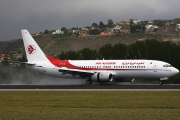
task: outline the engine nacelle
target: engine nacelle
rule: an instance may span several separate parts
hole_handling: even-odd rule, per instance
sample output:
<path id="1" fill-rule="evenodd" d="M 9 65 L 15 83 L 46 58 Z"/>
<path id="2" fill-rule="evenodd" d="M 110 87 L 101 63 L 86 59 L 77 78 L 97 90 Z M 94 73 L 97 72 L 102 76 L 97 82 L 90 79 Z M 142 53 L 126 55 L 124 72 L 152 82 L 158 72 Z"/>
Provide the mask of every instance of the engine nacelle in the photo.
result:
<path id="1" fill-rule="evenodd" d="M 113 81 L 113 75 L 111 73 L 103 72 L 101 73 L 95 73 L 91 76 L 91 80 L 94 82 L 109 82 Z"/>
<path id="2" fill-rule="evenodd" d="M 161 81 L 168 80 L 168 78 L 166 77 L 164 78 L 160 78 Z"/>

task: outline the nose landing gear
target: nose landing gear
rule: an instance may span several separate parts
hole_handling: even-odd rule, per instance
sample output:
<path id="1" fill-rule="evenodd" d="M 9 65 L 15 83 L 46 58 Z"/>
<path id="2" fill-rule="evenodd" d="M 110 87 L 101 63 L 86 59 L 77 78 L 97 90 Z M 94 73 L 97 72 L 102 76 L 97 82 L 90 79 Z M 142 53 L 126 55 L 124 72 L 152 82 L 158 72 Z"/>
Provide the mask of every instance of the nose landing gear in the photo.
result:
<path id="1" fill-rule="evenodd" d="M 165 78 L 160 78 L 160 83 L 158 84 L 163 85 L 165 80 L 168 80 L 168 77 L 163 77 Z"/>

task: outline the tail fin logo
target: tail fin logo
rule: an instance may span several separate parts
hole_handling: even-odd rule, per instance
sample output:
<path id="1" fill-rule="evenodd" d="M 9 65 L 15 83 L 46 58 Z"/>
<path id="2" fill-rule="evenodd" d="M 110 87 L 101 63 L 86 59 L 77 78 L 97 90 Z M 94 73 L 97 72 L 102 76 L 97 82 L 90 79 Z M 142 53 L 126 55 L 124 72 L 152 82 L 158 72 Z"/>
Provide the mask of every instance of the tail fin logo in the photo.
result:
<path id="1" fill-rule="evenodd" d="M 28 53 L 30 54 L 34 54 L 36 50 L 36 47 L 33 45 L 29 45 L 27 48 Z"/>

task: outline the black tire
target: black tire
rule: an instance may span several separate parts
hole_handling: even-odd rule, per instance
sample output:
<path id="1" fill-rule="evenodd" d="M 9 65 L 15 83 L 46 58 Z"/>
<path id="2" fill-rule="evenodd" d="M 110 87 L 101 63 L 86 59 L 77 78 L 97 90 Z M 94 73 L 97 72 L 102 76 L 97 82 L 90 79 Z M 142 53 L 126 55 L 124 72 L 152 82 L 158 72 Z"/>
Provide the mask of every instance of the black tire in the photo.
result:
<path id="1" fill-rule="evenodd" d="M 160 81 L 159 85 L 163 85 L 163 81 Z"/>
<path id="2" fill-rule="evenodd" d="M 86 85 L 91 85 L 93 82 L 90 80 L 86 80 Z"/>

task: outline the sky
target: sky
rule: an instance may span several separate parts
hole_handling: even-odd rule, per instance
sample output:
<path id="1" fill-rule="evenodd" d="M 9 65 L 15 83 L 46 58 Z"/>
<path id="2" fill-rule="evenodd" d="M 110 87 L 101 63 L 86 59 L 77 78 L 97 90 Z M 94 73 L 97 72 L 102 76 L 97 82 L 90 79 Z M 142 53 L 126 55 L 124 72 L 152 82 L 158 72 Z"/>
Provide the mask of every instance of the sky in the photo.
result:
<path id="1" fill-rule="evenodd" d="M 28 29 L 30 33 L 40 32 L 44 32 L 45 29 L 52 30 L 57 29 L 63 27 L 69 28 L 76 27 L 82 27 L 91 26 L 92 23 L 97 23 L 98 25 L 101 20 L 105 24 L 107 24 L 108 19 L 112 19 L 114 22 L 118 22 L 122 20 L 137 19 L 142 20 L 165 19 L 169 19 L 180 18 L 179 14 L 180 10 L 180 0 L 0 0 L 0 41 L 4 41 L 16 39 L 22 39 L 20 29 Z"/>

